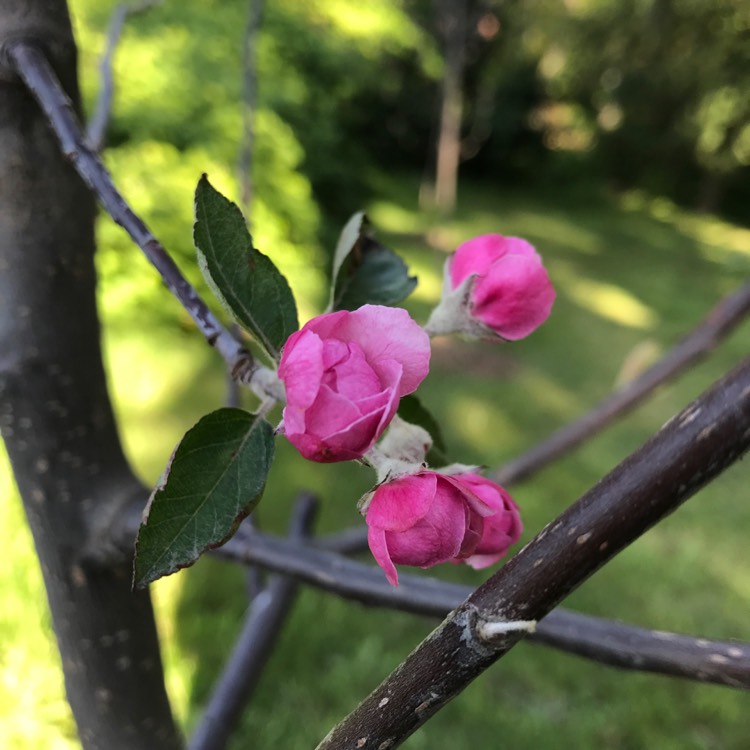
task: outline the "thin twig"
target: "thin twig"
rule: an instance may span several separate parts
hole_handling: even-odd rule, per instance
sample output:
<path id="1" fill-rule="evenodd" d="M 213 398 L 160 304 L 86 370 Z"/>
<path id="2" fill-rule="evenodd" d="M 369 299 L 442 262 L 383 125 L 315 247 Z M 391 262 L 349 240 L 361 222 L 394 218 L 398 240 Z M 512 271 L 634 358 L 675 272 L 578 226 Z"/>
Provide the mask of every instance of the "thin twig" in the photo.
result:
<path id="1" fill-rule="evenodd" d="M 240 385 L 233 372 L 230 368 L 226 374 L 226 389 L 225 406 L 233 408 L 241 408 L 241 394 Z M 230 331 L 236 341 L 240 342 L 241 330 L 237 324 L 233 323 L 230 327 Z"/>
<path id="2" fill-rule="evenodd" d="M 637 378 L 620 388 L 580 418 L 563 427 L 525 453 L 508 462 L 493 473 L 491 478 L 500 484 L 508 485 L 525 479 L 554 460 L 568 453 L 622 415 L 626 414 L 653 393 L 657 387 L 687 370 L 689 366 L 704 357 L 750 313 L 750 281 L 719 302 L 709 313 L 704 320 L 662 358 Z"/>
<path id="3" fill-rule="evenodd" d="M 243 43 L 243 134 L 238 161 L 238 168 L 240 187 L 240 196 L 245 215 L 249 221 L 253 190 L 252 173 L 254 151 L 255 121 L 258 95 L 257 74 L 257 54 L 258 38 L 264 10 L 264 0 L 249 0 L 247 21 Z"/>
<path id="4" fill-rule="evenodd" d="M 130 6 L 123 4 L 117 6 L 112 14 L 108 28 L 105 49 L 99 65 L 101 81 L 100 93 L 95 108 L 94 113 L 90 119 L 87 128 L 87 142 L 95 152 L 101 152 L 103 147 L 107 128 L 111 114 L 114 91 L 113 58 L 118 44 L 128 15 L 141 13 L 161 2 L 161 0 L 145 0 L 136 6 Z"/>
<path id="5" fill-rule="evenodd" d="M 276 575 L 254 599 L 250 610 L 234 648 L 217 683 L 199 724 L 190 740 L 189 750 L 223 750 L 227 745 L 259 681 L 263 669 L 272 652 L 274 644 L 281 632 L 281 627 L 293 604 L 298 585 L 296 579 L 283 575 Z M 288 540 L 292 544 L 298 544 L 310 531 L 317 509 L 317 500 L 312 496 L 303 494 L 295 506 L 290 524 Z"/>
<path id="6" fill-rule="evenodd" d="M 252 357 L 219 321 L 185 278 L 159 241 L 155 238 L 142 220 L 133 211 L 114 185 L 110 175 L 95 152 L 87 145 L 70 100 L 62 88 L 44 53 L 34 44 L 22 41 L 16 41 L 8 44 L 6 52 L 8 59 L 39 103 L 60 142 L 62 150 L 87 185 L 91 188 L 114 221 L 126 230 L 161 275 L 167 286 L 182 304 L 210 345 L 218 351 L 235 374 L 251 370 L 253 365 Z"/>
<path id="7" fill-rule="evenodd" d="M 750 644 L 719 641 L 642 628 L 557 608 L 538 623 L 535 633 L 528 636 L 529 641 L 579 655 L 597 662 L 627 669 L 651 672 L 750 690 Z M 471 595 L 473 588 L 400 572 L 398 588 L 388 584 L 379 568 L 344 558 L 332 552 L 319 549 L 309 544 L 301 545 L 247 528 L 241 536 L 236 536 L 222 547 L 212 551 L 212 555 L 244 564 L 261 565 L 271 570 L 295 577 L 308 584 L 367 605 L 388 608 L 419 615 L 443 618 Z"/>
<path id="8" fill-rule="evenodd" d="M 360 746 L 395 748 L 531 631 L 560 601 L 621 550 L 670 513 L 750 448 L 750 357 L 691 404 L 539 534 L 443 621 L 406 659 L 403 663 L 320 743 L 319 750 Z"/>

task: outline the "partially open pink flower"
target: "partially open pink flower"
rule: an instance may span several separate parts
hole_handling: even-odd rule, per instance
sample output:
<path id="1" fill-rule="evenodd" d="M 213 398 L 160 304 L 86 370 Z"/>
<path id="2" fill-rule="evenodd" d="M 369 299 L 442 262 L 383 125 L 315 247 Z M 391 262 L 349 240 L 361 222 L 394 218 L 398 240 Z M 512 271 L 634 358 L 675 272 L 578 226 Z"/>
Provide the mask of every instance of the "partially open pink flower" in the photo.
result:
<path id="1" fill-rule="evenodd" d="M 368 541 L 372 554 L 392 585 L 399 584 L 395 563 L 426 568 L 447 561 L 466 561 L 476 568 L 484 567 L 498 560 L 518 538 L 521 532 L 518 509 L 504 490 L 488 480 L 473 474 L 449 476 L 430 471 L 422 471 L 380 485 L 373 493 L 366 510 L 366 522 L 368 526 Z"/>
<path id="2" fill-rule="evenodd" d="M 306 459 L 323 462 L 350 460 L 361 457 L 382 433 L 396 412 L 400 398 L 416 389 L 428 372 L 430 355 L 429 337 L 404 309 L 367 305 L 352 312 L 341 311 L 316 317 L 289 338 L 284 347 L 278 373 L 285 386 L 287 403 L 283 413 L 284 433 Z"/>
<path id="3" fill-rule="evenodd" d="M 504 339 L 513 340 L 524 338 L 545 321 L 549 315 L 555 298 L 555 292 L 540 257 L 533 247 L 523 239 L 492 234 L 475 237 L 459 246 L 450 260 L 448 270 L 451 288 L 455 290 L 470 276 L 476 275 L 470 291 L 469 314 Z"/>

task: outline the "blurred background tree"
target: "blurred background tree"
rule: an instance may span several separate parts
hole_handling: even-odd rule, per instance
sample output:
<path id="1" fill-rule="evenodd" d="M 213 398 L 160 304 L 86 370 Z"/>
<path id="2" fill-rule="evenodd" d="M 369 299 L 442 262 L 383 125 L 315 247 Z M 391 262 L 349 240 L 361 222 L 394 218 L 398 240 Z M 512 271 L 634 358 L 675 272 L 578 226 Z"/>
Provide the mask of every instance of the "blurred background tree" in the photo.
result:
<path id="1" fill-rule="evenodd" d="M 320 4 L 286 0 L 267 4 L 259 41 L 257 134 L 253 173 L 256 190 L 255 222 L 259 246 L 287 256 L 288 271 L 306 296 L 314 299 L 328 263 L 322 248 L 330 248 L 341 221 L 376 192 L 377 176 L 399 170 L 433 178 L 441 129 L 442 91 L 448 76 L 461 104 L 459 143 L 461 175 L 503 186 L 571 187 L 596 182 L 619 189 L 640 188 L 673 201 L 746 222 L 750 190 L 750 43 L 750 10 L 742 0 L 617 0 L 461 0 L 463 22 L 452 47 L 453 59 L 460 52 L 460 71 L 444 54 L 446 34 L 457 22 L 446 5 L 430 0 L 334 1 Z M 117 100 L 108 139 L 109 166 L 144 197 L 139 209 L 153 208 L 157 230 L 164 226 L 166 243 L 185 258 L 191 253 L 188 234 L 174 231 L 176 215 L 189 222 L 188 176 L 209 168 L 230 193 L 241 128 L 241 29 L 245 26 L 246 2 L 221 3 L 162 4 L 130 22 L 116 58 Z M 73 2 L 83 56 L 84 94 L 92 104 L 99 82 L 93 72 L 113 3 Z M 100 261 L 116 276 L 126 238 L 106 230 L 107 243 L 118 247 Z M 135 283 L 128 264 L 129 290 L 141 295 L 159 286 L 151 274 Z M 148 188 L 159 181 L 159 203 L 146 207 Z"/>

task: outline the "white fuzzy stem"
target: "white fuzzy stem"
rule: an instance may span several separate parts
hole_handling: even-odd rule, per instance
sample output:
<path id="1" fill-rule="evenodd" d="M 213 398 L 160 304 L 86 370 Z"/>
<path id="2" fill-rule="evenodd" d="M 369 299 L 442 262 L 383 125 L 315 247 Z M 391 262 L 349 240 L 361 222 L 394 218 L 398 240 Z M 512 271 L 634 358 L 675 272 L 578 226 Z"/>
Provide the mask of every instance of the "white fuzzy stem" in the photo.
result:
<path id="1" fill-rule="evenodd" d="M 481 640 L 487 641 L 499 636 L 509 633 L 521 631 L 532 633 L 536 631 L 537 620 L 520 620 L 518 621 L 484 621 L 477 625 L 476 631 Z"/>

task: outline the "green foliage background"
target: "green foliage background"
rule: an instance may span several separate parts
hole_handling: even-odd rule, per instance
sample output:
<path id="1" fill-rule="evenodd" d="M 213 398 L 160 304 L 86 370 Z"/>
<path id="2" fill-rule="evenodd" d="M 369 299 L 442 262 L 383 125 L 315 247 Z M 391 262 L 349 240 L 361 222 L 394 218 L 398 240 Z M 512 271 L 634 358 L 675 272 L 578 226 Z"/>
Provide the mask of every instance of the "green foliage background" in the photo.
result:
<path id="1" fill-rule="evenodd" d="M 544 256 L 559 294 L 551 321 L 526 341 L 500 348 L 436 340 L 433 371 L 418 396 L 443 422 L 448 449 L 456 459 L 496 466 L 603 398 L 624 370 L 637 370 L 674 342 L 750 272 L 750 231 L 679 207 L 653 190 L 692 202 L 681 189 L 702 180 L 694 144 L 722 140 L 686 125 L 735 121 L 705 101 L 737 102 L 724 88 L 741 85 L 747 68 L 731 67 L 737 83 L 726 83 L 719 53 L 747 27 L 741 2 L 518 2 L 496 7 L 503 45 L 476 49 L 466 83 L 472 97 L 487 76 L 502 96 L 486 148 L 466 165 L 457 214 L 447 222 L 417 209 L 418 176 L 427 157 L 441 63 L 429 3 L 397 0 L 268 1 L 261 47 L 252 229 L 256 245 L 278 263 L 298 297 L 302 322 L 323 308 L 328 260 L 341 220 L 364 204 L 382 239 L 404 255 L 421 282 L 408 306 L 422 323 L 439 295 L 444 254 L 473 234 L 497 231 L 529 238 Z M 165 3 L 129 21 L 116 60 L 117 101 L 105 159 L 120 187 L 205 295 L 191 241 L 193 189 L 203 171 L 224 194 L 237 199 L 235 168 L 241 126 L 241 46 L 245 2 Z M 750 745 L 746 695 L 725 689 L 612 670 L 522 644 L 407 743 L 408 748 L 484 746 L 737 749 Z M 224 399 L 225 378 L 220 364 L 123 232 L 102 216 L 98 222 L 100 290 L 108 368 L 127 452 L 146 483 L 154 483 L 183 432 Z M 748 478 L 745 461 L 615 560 L 567 601 L 574 608 L 662 629 L 750 639 L 746 619 L 750 597 L 746 542 Z M 233 746 L 310 747 L 428 633 L 433 623 L 399 614 L 369 610 L 305 589 Z M 0 524 L 6 531 L 6 565 L 0 573 L 0 746 L 19 749 L 76 747 L 36 560 L 6 463 L 0 471 Z M 211 560 L 154 585 L 169 691 L 185 730 L 193 726 L 248 607 L 243 572 Z M 525 541 L 747 351 L 747 323 L 707 361 L 617 426 L 513 492 L 524 510 Z M 660 100 L 681 65 L 698 65 L 680 46 L 652 77 L 631 49 L 646 18 L 657 6 L 686 20 L 669 28 L 677 40 L 699 33 L 702 14 L 717 12 L 728 23 L 725 34 L 702 32 L 709 72 L 689 90 L 703 121 L 683 106 L 673 128 L 675 150 L 643 150 L 662 130 L 627 109 Z M 261 509 L 264 528 L 282 531 L 296 491 L 311 487 L 323 497 L 322 532 L 360 522 L 354 504 L 372 479 L 363 468 L 311 465 L 281 440 Z M 113 2 L 73 0 L 84 90 L 90 110 L 99 84 L 96 68 Z M 604 103 L 595 97 L 605 72 L 619 65 L 622 83 L 615 88 L 628 128 L 601 133 L 596 122 Z M 477 584 L 484 575 L 450 566 L 439 574 Z M 748 168 L 737 158 L 723 173 L 730 187 Z M 642 186 L 614 195 L 602 187 L 616 178 L 617 184 Z M 624 178 L 614 167 L 631 165 Z"/>

